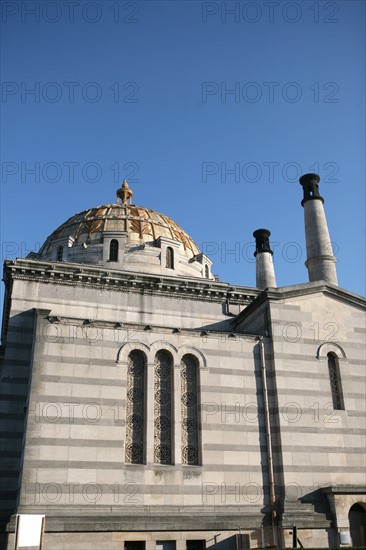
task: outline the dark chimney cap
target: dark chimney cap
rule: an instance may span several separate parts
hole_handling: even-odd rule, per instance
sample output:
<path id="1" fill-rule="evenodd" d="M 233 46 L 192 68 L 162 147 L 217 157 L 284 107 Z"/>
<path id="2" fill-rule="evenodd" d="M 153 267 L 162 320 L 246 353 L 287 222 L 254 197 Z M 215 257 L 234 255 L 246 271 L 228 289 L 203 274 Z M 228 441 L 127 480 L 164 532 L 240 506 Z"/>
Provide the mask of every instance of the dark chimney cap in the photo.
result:
<path id="1" fill-rule="evenodd" d="M 300 205 L 304 206 L 304 203 L 310 200 L 316 200 L 314 199 L 321 200 L 324 204 L 324 199 L 320 196 L 319 191 L 319 186 L 320 176 L 314 173 L 309 173 L 301 176 L 299 181 L 303 188 L 304 194 L 303 199 Z"/>
<path id="2" fill-rule="evenodd" d="M 262 229 L 257 229 L 257 230 L 253 232 L 253 235 L 256 239 L 263 236 L 264 237 L 269 237 L 271 234 L 271 232 L 267 229 L 260 228 Z"/>
<path id="3" fill-rule="evenodd" d="M 256 240 L 256 250 L 254 254 L 255 258 L 257 254 L 257 253 L 268 252 L 272 255 L 274 254 L 270 248 L 269 237 L 272 233 L 267 229 L 263 229 L 263 228 L 257 230 L 253 232 L 253 235 Z"/>
<path id="4" fill-rule="evenodd" d="M 301 185 L 307 185 L 313 182 L 317 184 L 320 182 L 320 176 L 317 174 L 313 173 L 309 173 L 300 177 L 300 181 L 299 179 Z"/>

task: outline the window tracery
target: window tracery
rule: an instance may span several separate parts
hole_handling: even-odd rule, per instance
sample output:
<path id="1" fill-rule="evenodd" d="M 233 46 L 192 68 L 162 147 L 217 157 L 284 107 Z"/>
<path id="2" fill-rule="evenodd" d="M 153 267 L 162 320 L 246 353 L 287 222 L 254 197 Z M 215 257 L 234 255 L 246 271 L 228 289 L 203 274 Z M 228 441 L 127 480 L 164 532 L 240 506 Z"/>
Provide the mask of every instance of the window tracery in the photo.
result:
<path id="1" fill-rule="evenodd" d="M 146 372 L 146 361 L 145 356 L 140 350 L 134 350 L 129 355 L 127 369 L 127 389 L 126 412 L 126 432 L 125 459 L 126 463 L 136 464 L 140 464 L 144 463 L 145 419 Z"/>
<path id="2" fill-rule="evenodd" d="M 328 362 L 328 367 L 330 384 L 333 404 L 333 408 L 336 410 L 343 410 L 344 408 L 343 400 L 342 395 L 341 384 L 339 375 L 338 360 L 337 356 L 334 353 L 330 352 L 327 354 Z"/>
<path id="3" fill-rule="evenodd" d="M 182 427 L 182 463 L 189 465 L 199 465 L 199 436 L 198 432 L 199 428 L 198 421 L 198 364 L 196 359 L 193 355 L 187 354 L 183 356 L 181 364 L 181 405 Z"/>
<path id="4" fill-rule="evenodd" d="M 156 355 L 154 374 L 154 462 L 160 464 L 172 464 L 172 401 L 171 397 L 172 393 L 172 360 L 171 355 L 167 352 L 161 349 Z"/>

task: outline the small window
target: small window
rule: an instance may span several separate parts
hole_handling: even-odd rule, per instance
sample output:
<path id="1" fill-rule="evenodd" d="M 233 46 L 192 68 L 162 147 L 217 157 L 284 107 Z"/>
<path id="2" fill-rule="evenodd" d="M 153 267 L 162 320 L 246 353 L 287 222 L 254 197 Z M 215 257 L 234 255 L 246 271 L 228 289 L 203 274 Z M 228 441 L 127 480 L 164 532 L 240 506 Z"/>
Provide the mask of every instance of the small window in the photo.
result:
<path id="1" fill-rule="evenodd" d="M 144 541 L 125 541 L 124 546 L 125 550 L 145 550 L 146 544 L 146 542 Z"/>
<path id="2" fill-rule="evenodd" d="M 57 260 L 58 262 L 62 262 L 63 260 L 63 246 L 59 246 L 57 250 Z"/>
<path id="3" fill-rule="evenodd" d="M 209 278 L 209 268 L 207 264 L 205 266 L 205 278 Z"/>
<path id="4" fill-rule="evenodd" d="M 187 540 L 186 543 L 186 550 L 205 550 L 206 548 L 206 540 Z"/>
<path id="5" fill-rule="evenodd" d="M 172 248 L 171 247 L 167 247 L 166 252 L 166 268 L 173 269 L 174 269 L 174 252 Z"/>
<path id="6" fill-rule="evenodd" d="M 156 550 L 176 550 L 176 541 L 171 540 L 163 541 L 158 541 L 160 540 L 156 541 Z"/>
<path id="7" fill-rule="evenodd" d="M 116 239 L 112 239 L 110 243 L 109 260 L 109 261 L 116 262 L 118 261 L 118 253 L 119 245 L 117 240 Z"/>
<path id="8" fill-rule="evenodd" d="M 328 362 L 329 377 L 331 389 L 332 398 L 333 406 L 334 410 L 344 410 L 344 406 L 342 394 L 341 384 L 339 370 L 338 359 L 335 354 L 331 352 L 327 354 Z"/>

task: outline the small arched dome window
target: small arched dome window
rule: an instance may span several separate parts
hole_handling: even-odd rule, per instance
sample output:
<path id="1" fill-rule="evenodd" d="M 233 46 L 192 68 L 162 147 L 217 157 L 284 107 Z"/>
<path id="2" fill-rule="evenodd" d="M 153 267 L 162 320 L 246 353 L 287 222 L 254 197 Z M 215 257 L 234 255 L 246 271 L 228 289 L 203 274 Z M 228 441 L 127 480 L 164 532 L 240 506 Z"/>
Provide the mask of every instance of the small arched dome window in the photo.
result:
<path id="1" fill-rule="evenodd" d="M 173 269 L 174 269 L 174 252 L 172 248 L 171 247 L 167 247 L 166 252 L 166 268 Z"/>
<path id="2" fill-rule="evenodd" d="M 209 278 L 209 268 L 207 264 L 205 266 L 205 278 Z"/>
<path id="3" fill-rule="evenodd" d="M 57 249 L 57 260 L 58 262 L 62 262 L 63 260 L 63 246 L 60 245 Z"/>
<path id="4" fill-rule="evenodd" d="M 112 239 L 110 242 L 109 259 L 109 261 L 116 262 L 118 261 L 118 253 L 119 245 L 117 240 L 116 239 Z"/>

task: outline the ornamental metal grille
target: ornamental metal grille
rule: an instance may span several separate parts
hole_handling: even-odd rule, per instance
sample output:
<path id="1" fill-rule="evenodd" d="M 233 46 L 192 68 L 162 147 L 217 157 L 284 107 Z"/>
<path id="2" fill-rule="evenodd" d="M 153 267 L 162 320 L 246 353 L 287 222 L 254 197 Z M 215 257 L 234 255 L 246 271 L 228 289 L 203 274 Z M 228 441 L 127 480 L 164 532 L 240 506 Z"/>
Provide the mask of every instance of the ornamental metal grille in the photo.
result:
<path id="1" fill-rule="evenodd" d="M 142 464 L 144 461 L 144 444 L 145 422 L 145 392 L 146 362 L 144 354 L 137 350 L 131 352 L 128 358 L 127 385 L 126 416 L 126 434 L 125 457 L 126 463 L 137 464 Z"/>
<path id="2" fill-rule="evenodd" d="M 172 391 L 172 359 L 169 353 L 164 351 L 159 351 L 156 355 L 154 374 L 154 462 L 158 464 L 172 464 L 172 401 L 171 397 Z"/>
<path id="3" fill-rule="evenodd" d="M 331 390 L 333 405 L 334 410 L 341 410 L 344 408 L 343 405 L 342 400 L 340 383 L 337 366 L 336 359 L 332 353 L 329 353 L 327 357 L 328 357 L 328 363 L 329 375 Z"/>
<path id="4" fill-rule="evenodd" d="M 197 390 L 198 376 L 198 368 L 197 361 L 193 355 L 186 355 L 182 357 L 181 368 L 181 398 L 182 434 L 182 463 L 190 465 L 199 465 L 199 460 L 198 422 L 198 394 Z"/>

